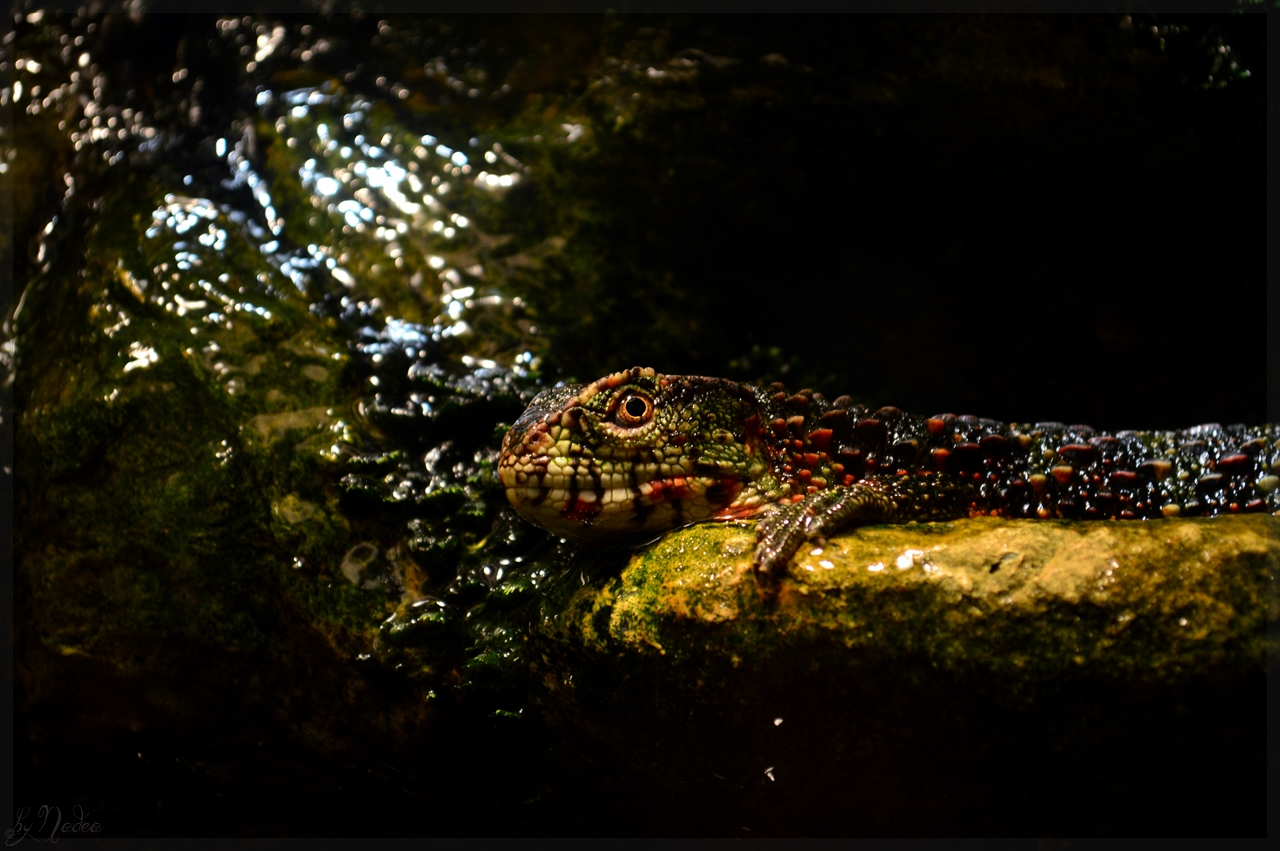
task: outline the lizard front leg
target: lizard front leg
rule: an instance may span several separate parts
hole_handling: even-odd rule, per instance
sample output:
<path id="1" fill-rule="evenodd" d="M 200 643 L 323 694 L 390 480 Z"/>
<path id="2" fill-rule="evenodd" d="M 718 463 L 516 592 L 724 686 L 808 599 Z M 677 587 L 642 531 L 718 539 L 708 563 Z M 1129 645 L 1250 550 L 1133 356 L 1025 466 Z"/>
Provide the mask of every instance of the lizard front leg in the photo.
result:
<path id="1" fill-rule="evenodd" d="M 973 490 L 954 477 L 937 475 L 886 477 L 871 477 L 849 485 L 820 490 L 797 502 L 773 506 L 764 512 L 757 526 L 757 542 L 752 561 L 755 574 L 762 587 L 770 587 L 781 576 L 796 553 L 807 542 L 818 542 L 847 526 L 880 523 L 954 519 L 969 515 Z"/>

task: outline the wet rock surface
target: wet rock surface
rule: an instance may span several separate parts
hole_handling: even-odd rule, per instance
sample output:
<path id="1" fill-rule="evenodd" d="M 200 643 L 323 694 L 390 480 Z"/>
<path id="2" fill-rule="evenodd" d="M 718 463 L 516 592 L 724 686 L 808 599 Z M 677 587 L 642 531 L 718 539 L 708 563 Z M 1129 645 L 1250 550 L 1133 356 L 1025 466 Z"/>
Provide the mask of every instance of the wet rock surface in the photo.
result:
<path id="1" fill-rule="evenodd" d="M 710 524 L 677 533 L 632 558 L 619 576 L 587 581 L 560 611 L 547 611 L 535 635 L 542 708 L 553 723 L 587 747 L 626 761 L 664 787 L 718 802 L 723 830 L 869 834 L 1049 832 L 1070 835 L 1134 831 L 1144 823 L 1174 834 L 1203 832 L 1225 813 L 1242 832 L 1259 831 L 1265 767 L 1256 743 L 1263 735 L 1268 646 L 1280 608 L 1273 587 L 1280 564 L 1280 518 L 1260 517 L 1138 522 L 1012 522 L 991 519 L 860 529 L 798 556 L 774 599 L 761 594 L 750 571 L 751 530 Z M 1208 794 L 1216 802 L 1214 815 L 1198 804 Z"/>

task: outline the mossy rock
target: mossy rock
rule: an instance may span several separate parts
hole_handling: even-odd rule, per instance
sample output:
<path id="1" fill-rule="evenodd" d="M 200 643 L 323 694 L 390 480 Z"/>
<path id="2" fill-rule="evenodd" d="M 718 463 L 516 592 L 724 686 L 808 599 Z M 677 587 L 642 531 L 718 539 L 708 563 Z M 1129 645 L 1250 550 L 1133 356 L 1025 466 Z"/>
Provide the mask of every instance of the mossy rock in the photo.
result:
<path id="1" fill-rule="evenodd" d="M 535 638 L 544 711 L 576 747 L 621 759 L 682 798 L 703 799 L 723 809 L 724 830 L 781 833 L 1121 832 L 1146 829 L 1173 833 L 1213 827 L 1231 832 L 1261 829 L 1268 641 L 1280 610 L 1273 584 L 1280 561 L 1280 518 L 1256 515 L 1143 522 L 1011 522 L 992 519 L 861 528 L 799 555 L 772 598 L 761 594 L 748 566 L 754 535 L 749 527 L 707 524 L 676 533 L 631 558 L 622 574 L 581 585 L 558 615 L 549 607 Z M 1193 806 L 1205 786 L 1238 789 L 1232 813 Z"/>

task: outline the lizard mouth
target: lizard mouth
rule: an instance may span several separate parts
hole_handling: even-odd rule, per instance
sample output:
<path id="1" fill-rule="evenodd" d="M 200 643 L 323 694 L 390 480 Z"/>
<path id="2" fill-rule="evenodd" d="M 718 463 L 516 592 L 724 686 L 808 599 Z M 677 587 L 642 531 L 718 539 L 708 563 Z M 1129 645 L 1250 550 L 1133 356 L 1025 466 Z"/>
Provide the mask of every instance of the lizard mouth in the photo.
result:
<path id="1" fill-rule="evenodd" d="M 521 457 L 503 457 L 498 472 L 510 503 L 521 516 L 554 534 L 573 539 L 598 539 L 604 536 L 615 540 L 643 535 L 714 517 L 731 499 L 737 488 L 722 478 L 684 475 L 662 475 L 662 471 L 628 471 L 574 470 L 544 455 L 528 455 Z"/>

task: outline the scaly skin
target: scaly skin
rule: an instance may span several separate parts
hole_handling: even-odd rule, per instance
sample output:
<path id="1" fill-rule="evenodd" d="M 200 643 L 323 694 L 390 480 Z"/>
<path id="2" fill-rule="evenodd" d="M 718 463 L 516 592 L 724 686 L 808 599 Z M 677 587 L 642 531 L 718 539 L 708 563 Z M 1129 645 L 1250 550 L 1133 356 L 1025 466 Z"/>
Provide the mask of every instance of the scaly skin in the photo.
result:
<path id="1" fill-rule="evenodd" d="M 635 367 L 588 384 L 559 387 L 541 392 L 505 436 L 498 472 L 511 503 L 522 516 L 554 534 L 584 542 L 626 541 L 706 520 L 759 518 L 753 566 L 763 582 L 778 577 L 801 546 L 852 524 L 938 520 L 985 515 L 1034 518 L 1131 519 L 1280 511 L 1280 425 L 1255 427 L 1204 425 L 1180 431 L 1100 433 L 1089 427 L 1056 423 L 1016 424 L 945 414 L 927 418 L 884 407 L 874 413 L 844 397 L 829 402 L 807 389 L 791 396 L 777 383 L 768 389 L 717 378 L 663 375 Z"/>

